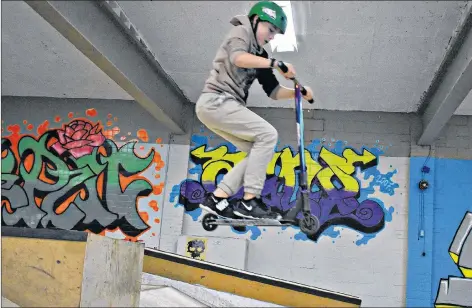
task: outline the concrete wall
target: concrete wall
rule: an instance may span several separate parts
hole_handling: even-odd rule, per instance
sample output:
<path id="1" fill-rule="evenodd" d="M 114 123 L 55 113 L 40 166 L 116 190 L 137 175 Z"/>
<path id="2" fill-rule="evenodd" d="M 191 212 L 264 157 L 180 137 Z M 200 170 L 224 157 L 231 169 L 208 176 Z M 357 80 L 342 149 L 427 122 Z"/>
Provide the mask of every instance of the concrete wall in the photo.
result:
<path id="1" fill-rule="evenodd" d="M 412 250 L 411 217 L 417 214 L 416 196 L 411 193 L 416 186 L 418 169 L 430 152 L 432 157 L 456 159 L 467 164 L 472 157 L 472 117 L 454 117 L 444 130 L 436 145 L 431 148 L 416 146 L 415 141 L 421 130 L 420 118 L 412 114 L 316 111 L 305 112 L 305 141 L 310 179 L 316 179 L 312 183 L 312 210 L 327 209 L 320 217 L 324 231 L 309 239 L 296 227 L 250 227 L 245 233 L 221 226 L 213 232 L 205 232 L 200 223 L 203 213 L 196 207 L 205 189 L 212 189 L 203 183 L 202 178 L 216 183 L 221 177 L 220 173 L 244 156 L 233 146 L 210 132 L 194 117 L 192 133 L 173 137 L 137 105 L 127 101 L 81 100 L 4 97 L 2 103 L 2 132 L 10 141 L 10 147 L 2 138 L 2 177 L 7 180 L 2 186 L 2 194 L 9 198 L 3 209 L 2 225 L 39 226 L 89 230 L 112 237 L 144 241 L 147 246 L 276 277 L 359 296 L 365 306 L 399 306 L 407 304 L 407 251 Z M 268 167 L 268 177 L 263 194 L 271 206 L 287 209 L 293 206 L 297 159 L 294 110 L 253 108 L 278 129 L 280 138 L 275 155 L 280 160 Z M 53 129 L 62 127 L 77 118 L 85 118 L 93 125 L 101 122 L 104 139 L 99 157 L 87 152 L 80 160 L 73 156 L 76 152 L 64 150 L 63 162 L 52 148 L 43 146 L 60 140 Z M 42 154 L 44 163 L 52 160 L 56 167 L 42 173 L 38 166 L 39 158 L 32 162 L 29 153 Z M 138 140 L 133 151 L 116 153 L 116 149 L 132 139 Z M 203 243 L 204 253 L 192 254 L 188 248 L 190 243 Z M 14 161 L 20 166 L 20 174 L 27 184 L 21 188 L 14 184 L 18 177 Z M 33 141 L 27 136 L 47 136 L 50 131 L 51 141 Z M 451 230 L 455 230 L 464 210 L 449 222 Z M 444 272 L 438 272 L 430 281 L 448 277 Z M 336 217 L 328 211 L 335 206 L 342 212 Z M 443 174 L 444 181 L 451 184 L 452 173 Z M 35 112 L 28 115 L 20 110 L 24 107 Z M 53 185 L 54 176 L 59 176 L 60 184 Z M 90 194 L 80 193 L 77 188 L 85 188 Z M 203 155 L 212 163 L 203 165 Z M 80 175 L 75 183 L 73 176 L 76 172 Z M 334 174 L 339 180 L 329 180 Z M 429 290 L 428 300 L 434 298 Z M 105 148 L 115 150 L 107 154 Z M 18 157 L 18 148 L 24 155 Z M 430 291 L 438 287 L 430 285 Z"/>

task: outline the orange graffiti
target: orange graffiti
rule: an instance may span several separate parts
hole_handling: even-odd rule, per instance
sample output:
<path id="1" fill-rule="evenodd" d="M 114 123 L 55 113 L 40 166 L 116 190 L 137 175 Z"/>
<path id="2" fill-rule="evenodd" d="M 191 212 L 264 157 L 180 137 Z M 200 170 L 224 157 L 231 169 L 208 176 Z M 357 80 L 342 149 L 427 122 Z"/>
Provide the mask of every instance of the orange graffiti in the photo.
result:
<path id="1" fill-rule="evenodd" d="M 95 108 L 90 108 L 92 109 L 87 109 L 86 111 L 86 115 L 92 117 L 93 117 L 97 116 L 97 112 Z"/>
<path id="2" fill-rule="evenodd" d="M 12 208 L 11 207 L 11 203 L 7 200 L 2 200 L 1 202 L 1 206 L 6 208 L 6 209 L 9 214 L 13 214 L 14 212 Z"/>
<path id="3" fill-rule="evenodd" d="M 86 196 L 86 192 L 83 188 L 73 194 L 65 200 L 59 205 L 55 211 L 58 215 L 62 214 L 76 198 L 78 194 L 82 200 L 85 200 Z"/>
<path id="4" fill-rule="evenodd" d="M 150 221 L 149 220 L 149 214 L 146 212 L 140 211 L 142 212 L 139 212 L 140 217 L 146 222 Z"/>
<path id="5" fill-rule="evenodd" d="M 106 122 L 107 126 L 112 126 L 113 122 L 112 124 L 112 121 L 108 121 Z"/>
<path id="6" fill-rule="evenodd" d="M 154 186 L 153 187 L 153 194 L 158 195 L 162 193 L 163 192 L 164 184 L 163 182 L 158 185 Z"/>
<path id="7" fill-rule="evenodd" d="M 156 150 L 153 160 L 156 164 L 155 170 L 158 171 L 165 166 L 165 162 L 162 159 L 159 153 Z"/>
<path id="8" fill-rule="evenodd" d="M 43 200 L 43 198 L 35 196 L 34 199 L 36 206 L 40 208 Z"/>
<path id="9" fill-rule="evenodd" d="M 8 138 L 12 144 L 12 147 L 11 147 L 14 153 L 18 160 L 19 160 L 19 155 L 17 149 L 18 144 L 21 137 L 22 137 L 20 134 L 21 129 L 20 125 L 16 124 L 12 125 L 8 125 L 7 127 L 7 131 L 8 131 L 11 133 L 9 137 L 8 135 Z"/>
<path id="10" fill-rule="evenodd" d="M 37 130 L 37 134 L 39 135 L 43 135 L 49 128 L 48 129 L 49 123 L 48 119 L 47 121 L 46 119 L 43 123 L 38 126 Z"/>
<path id="11" fill-rule="evenodd" d="M 97 194 L 100 199 L 103 200 L 103 195 L 104 187 L 104 173 L 102 172 L 98 175 L 97 180 L 96 186 L 97 192 Z M 103 148 L 102 146 L 101 148 Z"/>
<path id="12" fill-rule="evenodd" d="M 160 178 L 160 174 L 156 174 L 155 177 L 157 179 L 159 179 Z"/>
<path id="13" fill-rule="evenodd" d="M 157 219 L 154 219 L 155 224 L 156 223 L 160 223 L 160 219 L 159 218 L 155 218 Z"/>
<path id="14" fill-rule="evenodd" d="M 73 118 L 74 115 L 73 112 L 69 112 L 68 115 L 69 118 Z"/>
<path id="15" fill-rule="evenodd" d="M 34 127 L 32 124 L 28 124 L 27 129 L 27 130 L 31 131 Z"/>
<path id="16" fill-rule="evenodd" d="M 23 124 L 27 125 L 26 124 L 28 123 L 27 120 L 23 120 Z"/>
<path id="17" fill-rule="evenodd" d="M 44 182 L 50 184 L 54 184 L 57 182 L 52 179 L 48 178 L 46 174 L 46 167 L 50 168 L 51 170 L 53 167 L 51 165 L 42 163 L 44 164 L 43 165 L 41 169 L 41 171 L 39 175 L 39 179 Z M 34 162 L 34 159 L 33 160 Z"/>
<path id="18" fill-rule="evenodd" d="M 156 212 L 160 210 L 159 209 L 157 201 L 153 200 L 149 202 L 149 206 Z"/>
<path id="19" fill-rule="evenodd" d="M 106 138 L 114 140 L 114 138 L 118 133 L 119 135 L 120 130 L 119 128 L 115 126 L 113 129 L 109 130 L 105 130 L 104 129 L 103 134 Z"/>
<path id="20" fill-rule="evenodd" d="M 160 137 L 156 139 L 156 143 L 160 144 L 162 141 L 162 137 L 161 139 Z"/>
<path id="21" fill-rule="evenodd" d="M 30 154 L 25 158 L 24 162 L 24 166 L 27 172 L 30 173 L 32 169 L 34 162 L 34 154 Z"/>
<path id="22" fill-rule="evenodd" d="M 62 119 L 58 116 L 55 117 L 55 122 L 60 122 L 61 120 Z"/>
<path id="23" fill-rule="evenodd" d="M 144 129 L 139 129 L 137 132 L 137 137 L 143 141 L 144 142 L 148 142 L 149 140 L 149 138 L 146 130 Z"/>

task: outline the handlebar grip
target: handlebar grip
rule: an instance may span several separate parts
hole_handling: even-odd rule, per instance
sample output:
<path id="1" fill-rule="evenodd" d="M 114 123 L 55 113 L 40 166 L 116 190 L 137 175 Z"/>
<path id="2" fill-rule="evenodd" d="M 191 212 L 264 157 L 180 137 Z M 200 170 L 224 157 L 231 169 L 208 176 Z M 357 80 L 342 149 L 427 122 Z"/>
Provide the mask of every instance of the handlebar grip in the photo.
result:
<path id="1" fill-rule="evenodd" d="M 279 61 L 278 64 L 277 64 L 282 71 L 284 73 L 288 72 L 288 67 L 281 61 Z"/>
<path id="2" fill-rule="evenodd" d="M 281 61 L 280 60 L 277 64 L 278 66 L 281 70 L 284 73 L 288 72 L 288 67 Z M 302 95 L 306 95 L 307 93 L 306 89 L 305 89 L 302 85 L 301 90 Z M 308 101 L 308 102 L 312 104 L 315 101 L 312 99 Z"/>
<path id="3" fill-rule="evenodd" d="M 306 89 L 305 89 L 302 85 L 301 90 L 302 95 L 306 95 L 307 93 Z M 312 99 L 311 98 L 308 102 L 312 104 L 314 103 L 314 100 Z"/>

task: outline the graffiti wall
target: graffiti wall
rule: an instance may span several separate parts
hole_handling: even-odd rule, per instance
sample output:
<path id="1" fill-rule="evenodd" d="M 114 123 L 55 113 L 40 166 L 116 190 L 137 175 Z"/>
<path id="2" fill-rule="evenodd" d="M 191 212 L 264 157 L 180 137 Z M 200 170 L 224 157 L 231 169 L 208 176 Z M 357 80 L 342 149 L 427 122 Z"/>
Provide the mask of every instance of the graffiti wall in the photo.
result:
<path id="1" fill-rule="evenodd" d="M 2 225 L 32 228 L 53 228 L 69 230 L 81 230 L 134 241 L 145 241 L 147 246 L 158 247 L 161 214 L 160 206 L 162 202 L 165 179 L 164 169 L 167 153 L 167 148 L 158 137 L 156 141 L 150 139 L 145 128 L 134 131 L 120 131 L 119 119 L 111 113 L 99 114 L 95 108 L 72 112 L 45 120 L 36 127 L 26 119 L 21 123 L 2 123 Z"/>
<path id="2" fill-rule="evenodd" d="M 411 159 L 410 207 L 409 224 L 407 306 L 417 306 L 456 307 L 472 306 L 472 269 L 472 201 L 472 161 L 440 158 L 415 157 Z M 418 182 L 423 179 L 429 183 L 429 188 L 423 191 L 418 188 Z M 429 170 L 423 169 L 425 165 Z"/>
<path id="3" fill-rule="evenodd" d="M 316 140 L 306 143 L 305 153 L 310 191 L 309 199 L 311 212 L 320 220 L 320 227 L 317 233 L 311 236 L 304 235 L 296 221 L 292 225 L 280 227 L 260 226 L 249 226 L 244 229 L 227 226 L 221 226 L 210 232 L 204 230 L 201 222 L 205 213 L 198 206 L 206 192 L 213 191 L 224 175 L 247 155 L 202 127 L 192 136 L 189 160 L 188 178 L 173 187 L 169 197 L 174 204 L 185 209 L 183 234 L 212 238 L 235 238 L 248 240 L 247 270 L 358 295 L 369 293 L 368 284 L 374 285 L 375 276 L 387 275 L 386 271 L 397 271 L 390 282 L 395 281 L 396 287 L 385 283 L 384 289 L 391 287 L 389 296 L 383 290 L 385 302 L 401 304 L 404 284 L 404 258 L 407 198 L 406 187 L 408 172 L 408 158 L 381 156 L 388 148 L 381 146 L 353 147 L 343 140 Z M 301 193 L 298 187 L 299 154 L 295 146 L 280 143 L 275 150 L 272 160 L 267 167 L 265 184 L 262 193 L 262 198 L 267 205 L 285 214 L 294 208 Z M 243 196 L 243 188 L 230 200 Z M 357 270 L 350 270 L 356 261 L 360 263 Z M 353 282 L 354 278 L 362 282 L 356 286 Z M 207 261 L 211 251 L 207 248 Z M 337 278 L 331 278 L 337 272 Z M 336 263 L 335 268 L 330 267 Z"/>
<path id="4" fill-rule="evenodd" d="M 313 214 L 318 217 L 321 225 L 319 231 L 309 239 L 315 241 L 324 234 L 328 234 L 337 226 L 344 226 L 359 232 L 363 237 L 355 243 L 359 245 L 364 244 L 382 230 L 391 219 L 395 208 L 390 205 L 385 205 L 383 201 L 369 196 L 377 188 L 384 194 L 392 196 L 400 185 L 391 179 L 397 170 L 381 173 L 378 168 L 378 157 L 381 152 L 378 148 L 353 149 L 339 141 L 331 147 L 321 145 L 319 140 L 315 140 L 305 151 L 308 179 L 310 190 L 310 207 Z M 211 192 L 226 173 L 247 155 L 239 151 L 232 145 L 227 142 L 214 147 L 208 146 L 208 137 L 195 135 L 192 137 L 193 147 L 190 153 L 190 162 L 193 166 L 189 171 L 190 178 L 183 181 L 178 187 L 174 187 L 172 198 L 176 198 L 177 204 L 183 206 L 194 221 L 198 221 L 202 213 L 198 206 L 204 198 L 205 192 Z M 283 213 L 287 212 L 295 206 L 296 200 L 300 198 L 301 192 L 298 188 L 299 154 L 292 147 L 288 146 L 277 150 L 268 166 L 265 184 L 261 196 L 265 203 Z M 261 228 L 249 228 L 253 239 L 257 239 Z M 243 197 L 243 188 L 241 188 L 230 200 Z M 370 181 L 367 187 L 361 187 L 361 179 Z"/>
<path id="5" fill-rule="evenodd" d="M 472 306 L 472 212 L 467 212 L 456 231 L 448 251 L 452 261 L 454 262 L 462 274 L 459 276 L 450 276 L 446 279 L 441 279 L 440 282 L 435 302 L 436 307 L 446 306 L 453 307 L 457 307 Z"/>

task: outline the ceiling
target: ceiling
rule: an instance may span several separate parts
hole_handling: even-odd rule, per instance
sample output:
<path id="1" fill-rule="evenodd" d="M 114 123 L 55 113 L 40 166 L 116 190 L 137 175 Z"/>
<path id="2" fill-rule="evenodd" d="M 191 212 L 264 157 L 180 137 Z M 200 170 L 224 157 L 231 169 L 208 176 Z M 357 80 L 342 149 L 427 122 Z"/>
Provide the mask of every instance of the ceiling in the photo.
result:
<path id="1" fill-rule="evenodd" d="M 271 53 L 274 57 L 293 63 L 302 82 L 312 87 L 317 101 L 316 108 L 332 110 L 384 111 L 389 112 L 416 112 L 423 94 L 428 88 L 443 59 L 450 40 L 464 16 L 467 1 L 358 1 L 292 1 L 295 18 L 295 28 L 298 35 L 298 52 Z M 133 99 L 128 94 L 29 6 L 24 1 L 2 1 L 2 95 L 113 99 Z M 210 69 L 212 60 L 219 45 L 231 26 L 228 21 L 235 15 L 246 13 L 253 1 L 117 1 L 123 10 L 144 37 L 161 65 L 193 103 L 197 99 Z M 260 85 L 255 81 L 248 102 L 248 106 L 269 107 L 292 107 L 292 101 L 274 102 L 267 98 Z M 472 94 L 468 96 L 454 114 L 472 115 Z M 281 83 L 291 85 L 278 76 Z"/>

